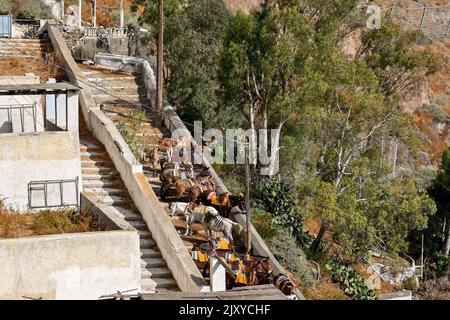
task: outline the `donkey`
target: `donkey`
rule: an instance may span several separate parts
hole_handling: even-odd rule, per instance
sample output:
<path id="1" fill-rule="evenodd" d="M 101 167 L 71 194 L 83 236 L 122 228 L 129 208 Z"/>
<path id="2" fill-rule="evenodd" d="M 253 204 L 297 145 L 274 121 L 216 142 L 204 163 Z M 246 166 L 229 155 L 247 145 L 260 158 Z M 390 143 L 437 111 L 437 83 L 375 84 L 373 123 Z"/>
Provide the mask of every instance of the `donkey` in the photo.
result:
<path id="1" fill-rule="evenodd" d="M 163 168 L 165 163 L 170 161 L 170 159 L 168 154 L 163 154 L 159 153 L 158 149 L 159 148 L 155 147 L 151 149 L 144 148 L 143 153 L 143 163 L 150 162 L 152 165 L 153 172 L 153 176 L 156 176 L 157 168 L 156 168 L 158 163 L 159 164 L 161 169 Z"/>
<path id="2" fill-rule="evenodd" d="M 206 212 L 204 219 L 204 223 L 206 226 L 206 235 L 209 239 L 213 231 L 219 231 L 223 232 L 224 236 L 228 238 L 231 241 L 233 241 L 232 231 L 235 230 L 240 236 L 244 230 L 242 226 L 238 223 L 236 223 L 231 220 L 227 218 L 224 218 L 218 214 L 214 216 Z"/>
<path id="3" fill-rule="evenodd" d="M 193 203 L 188 203 L 177 202 L 173 203 L 169 213 L 170 217 L 174 217 L 177 213 L 181 213 L 185 216 L 187 225 L 185 235 L 192 234 L 192 223 L 198 222 L 202 224 L 205 230 L 205 233 L 207 233 L 207 229 L 204 220 L 206 214 L 213 216 L 218 216 L 218 211 L 214 208 L 200 205 L 196 205 Z"/>

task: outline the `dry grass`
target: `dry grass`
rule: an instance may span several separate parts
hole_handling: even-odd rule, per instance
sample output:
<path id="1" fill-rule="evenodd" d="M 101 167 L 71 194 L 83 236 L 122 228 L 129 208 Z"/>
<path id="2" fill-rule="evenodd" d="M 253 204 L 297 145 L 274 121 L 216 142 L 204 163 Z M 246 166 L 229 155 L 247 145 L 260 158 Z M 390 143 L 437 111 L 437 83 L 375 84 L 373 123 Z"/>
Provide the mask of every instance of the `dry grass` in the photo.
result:
<path id="1" fill-rule="evenodd" d="M 41 83 L 46 82 L 48 78 L 55 78 L 59 81 L 66 80 L 66 74 L 53 63 L 44 63 L 42 60 L 11 57 L 6 58 L 0 58 L 0 76 L 23 76 L 27 73 L 33 73 L 40 78 Z M 54 60 L 49 54 L 49 59 L 50 61 Z"/>
<path id="2" fill-rule="evenodd" d="M 312 286 L 308 288 L 304 288 L 303 293 L 306 299 L 311 300 L 350 300 L 350 299 L 339 286 L 339 284 L 331 282 L 331 276 L 327 270 L 322 270 L 322 274 L 320 279 Z"/>
<path id="3" fill-rule="evenodd" d="M 450 280 L 448 276 L 435 280 L 430 280 L 425 282 L 422 286 L 418 293 L 420 298 L 424 300 L 450 300 Z"/>
<path id="4" fill-rule="evenodd" d="M 432 143 L 430 144 L 424 144 L 421 149 L 425 152 L 429 154 L 434 163 L 440 163 L 443 153 L 448 147 L 444 140 L 439 136 L 434 133 L 430 128 L 431 124 L 432 124 L 433 120 L 430 115 L 428 115 L 422 112 L 416 111 L 413 116 L 414 116 L 414 121 L 422 133 L 424 133 Z"/>
<path id="5" fill-rule="evenodd" d="M 15 238 L 32 236 L 56 234 L 69 233 L 74 233 L 96 231 L 102 230 L 99 225 L 88 212 L 84 212 L 77 214 L 74 210 L 64 209 L 53 211 L 44 211 L 36 213 L 30 213 L 20 214 L 6 209 L 0 201 L 0 238 Z"/>

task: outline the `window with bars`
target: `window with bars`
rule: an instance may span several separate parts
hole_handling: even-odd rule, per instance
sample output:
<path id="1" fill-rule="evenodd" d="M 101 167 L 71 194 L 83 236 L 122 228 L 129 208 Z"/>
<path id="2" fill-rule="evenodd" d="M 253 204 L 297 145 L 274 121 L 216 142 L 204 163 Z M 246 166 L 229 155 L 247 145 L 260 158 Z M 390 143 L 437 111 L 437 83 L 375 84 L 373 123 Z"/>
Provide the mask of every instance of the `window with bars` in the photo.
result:
<path id="1" fill-rule="evenodd" d="M 58 180 L 53 180 L 35 181 L 29 182 L 28 186 L 29 208 L 32 209 L 47 208 L 73 206 L 79 206 L 79 196 L 78 198 L 79 190 L 79 179 L 78 177 L 74 179 Z"/>

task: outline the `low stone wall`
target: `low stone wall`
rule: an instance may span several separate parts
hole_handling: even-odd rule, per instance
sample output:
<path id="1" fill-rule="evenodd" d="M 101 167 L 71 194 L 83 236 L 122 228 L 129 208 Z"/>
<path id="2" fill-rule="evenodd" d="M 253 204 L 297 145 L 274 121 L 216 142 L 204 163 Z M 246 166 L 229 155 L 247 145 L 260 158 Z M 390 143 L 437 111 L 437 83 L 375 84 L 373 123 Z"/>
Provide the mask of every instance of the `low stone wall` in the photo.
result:
<path id="1" fill-rule="evenodd" d="M 24 299 L 29 298 L 40 299 L 98 299 L 102 296 L 111 294 L 121 291 L 135 290 L 134 292 L 140 291 L 140 262 L 139 239 L 137 232 L 127 231 L 101 232 L 66 234 L 0 240 L 0 272 L 1 276 L 0 287 L 0 299 Z"/>
<path id="2" fill-rule="evenodd" d="M 99 203 L 93 198 L 84 193 L 81 193 L 81 202 L 80 207 L 83 212 L 88 211 L 94 219 L 96 219 L 100 225 L 104 228 L 109 231 L 115 231 L 119 230 L 128 231 L 137 231 L 133 226 L 120 216 L 113 210 L 111 206 L 105 205 Z"/>
<path id="3" fill-rule="evenodd" d="M 80 92 L 80 102 L 82 113 L 88 128 L 92 133 L 105 147 L 121 177 L 135 205 L 141 213 L 160 251 L 180 289 L 187 292 L 197 292 L 204 291 L 209 289 L 181 239 L 164 210 L 142 171 L 142 167 L 137 161 L 112 121 L 97 107 L 88 89 L 81 71 L 73 59 L 57 27 L 47 23 L 46 29 L 57 54 L 60 64 L 65 67 L 70 81 L 86 89 Z"/>

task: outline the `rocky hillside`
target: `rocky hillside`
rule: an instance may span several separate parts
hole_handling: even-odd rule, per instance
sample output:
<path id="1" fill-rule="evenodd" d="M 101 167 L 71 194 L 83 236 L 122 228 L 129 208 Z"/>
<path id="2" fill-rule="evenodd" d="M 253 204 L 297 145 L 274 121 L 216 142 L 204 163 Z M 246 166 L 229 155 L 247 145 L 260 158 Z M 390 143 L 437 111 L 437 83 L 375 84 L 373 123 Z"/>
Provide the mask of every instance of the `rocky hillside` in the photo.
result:
<path id="1" fill-rule="evenodd" d="M 405 109 L 413 114 L 416 124 L 422 133 L 421 137 L 424 143 L 422 149 L 427 155 L 421 158 L 422 165 L 437 165 L 440 161 L 443 151 L 450 146 L 450 136 L 449 132 L 450 116 L 450 38 L 433 40 L 417 48 L 419 50 L 427 48 L 431 50 L 437 57 L 439 65 L 438 71 L 434 74 L 430 76 L 417 88 L 411 92 L 404 103 Z M 379 0 L 375 2 L 385 8 L 394 5 L 399 12 L 407 13 L 410 17 L 399 19 L 399 23 L 408 28 L 418 26 L 416 25 L 411 26 L 411 23 L 415 24 L 419 21 L 423 11 L 420 9 L 427 4 L 430 8 L 429 13 L 425 20 L 425 29 L 428 28 L 428 35 L 433 32 L 445 34 L 445 30 L 450 16 L 450 3 L 446 0 L 419 0 L 415 1 L 411 0 Z"/>

